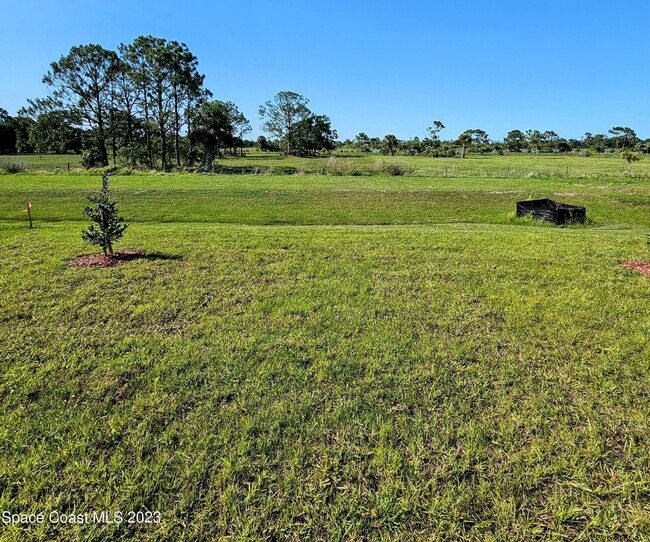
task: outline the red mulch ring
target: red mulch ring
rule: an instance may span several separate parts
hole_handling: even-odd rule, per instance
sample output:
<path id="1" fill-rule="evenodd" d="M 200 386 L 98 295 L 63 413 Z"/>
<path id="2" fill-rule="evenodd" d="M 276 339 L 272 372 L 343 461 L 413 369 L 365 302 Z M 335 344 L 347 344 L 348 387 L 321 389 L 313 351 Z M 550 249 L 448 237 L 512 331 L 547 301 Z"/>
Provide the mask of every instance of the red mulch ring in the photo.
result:
<path id="1" fill-rule="evenodd" d="M 623 261 L 620 265 L 627 268 L 635 270 L 646 275 L 650 276 L 650 263 L 639 262 L 633 261 Z"/>
<path id="2" fill-rule="evenodd" d="M 69 267 L 88 268 L 97 268 L 114 267 L 145 256 L 144 252 L 140 250 L 119 250 L 110 255 L 105 255 L 102 253 L 97 253 L 78 256 L 69 262 Z"/>

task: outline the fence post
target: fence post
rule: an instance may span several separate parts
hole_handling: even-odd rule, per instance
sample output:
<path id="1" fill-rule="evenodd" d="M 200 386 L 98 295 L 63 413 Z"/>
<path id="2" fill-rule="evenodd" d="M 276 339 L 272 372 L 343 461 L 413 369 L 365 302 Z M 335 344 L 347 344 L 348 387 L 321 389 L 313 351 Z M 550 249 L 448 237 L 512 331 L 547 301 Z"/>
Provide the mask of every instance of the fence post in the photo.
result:
<path id="1" fill-rule="evenodd" d="M 565 174 L 565 178 L 568 178 L 569 171 L 569 167 L 567 166 L 566 165 Z"/>
<path id="2" fill-rule="evenodd" d="M 67 171 L 70 172 L 70 164 L 68 161 L 67 166 Z"/>
<path id="3" fill-rule="evenodd" d="M 445 166 L 445 177 L 448 176 L 448 166 Z"/>

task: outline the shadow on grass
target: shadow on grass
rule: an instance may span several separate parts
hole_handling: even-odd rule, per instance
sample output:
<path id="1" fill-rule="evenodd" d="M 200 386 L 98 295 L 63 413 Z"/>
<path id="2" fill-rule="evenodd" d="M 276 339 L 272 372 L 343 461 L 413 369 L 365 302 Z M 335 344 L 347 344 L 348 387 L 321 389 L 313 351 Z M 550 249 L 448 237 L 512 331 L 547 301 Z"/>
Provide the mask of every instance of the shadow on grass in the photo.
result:
<path id="1" fill-rule="evenodd" d="M 179 260 L 184 259 L 182 255 L 157 252 L 146 253 L 140 250 L 119 250 L 109 256 L 102 253 L 96 253 L 78 256 L 68 262 L 69 267 L 88 268 L 100 268 L 113 267 L 137 260 Z"/>
<path id="2" fill-rule="evenodd" d="M 297 169 L 296 167 L 282 166 L 269 166 L 265 167 L 245 166 L 233 166 L 220 164 L 214 165 L 214 173 L 220 174 L 237 175 L 253 175 L 272 174 L 291 175 L 296 173 Z"/>
<path id="3" fill-rule="evenodd" d="M 161 252 L 155 251 L 156 252 L 146 253 L 140 257 L 140 259 L 153 260 L 182 260 L 183 256 L 179 254 L 166 254 Z"/>

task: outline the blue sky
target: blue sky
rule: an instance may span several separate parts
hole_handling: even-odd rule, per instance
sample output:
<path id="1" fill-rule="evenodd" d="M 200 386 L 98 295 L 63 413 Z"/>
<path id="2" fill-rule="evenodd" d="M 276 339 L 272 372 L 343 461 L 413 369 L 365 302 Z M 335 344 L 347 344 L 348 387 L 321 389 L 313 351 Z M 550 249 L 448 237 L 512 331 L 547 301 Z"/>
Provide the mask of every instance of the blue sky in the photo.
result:
<path id="1" fill-rule="evenodd" d="M 391 132 L 401 138 L 426 135 L 426 127 L 439 118 L 447 127 L 440 136 L 449 139 L 470 128 L 484 128 L 492 138 L 501 138 L 511 129 L 553 130 L 564 137 L 581 137 L 585 131 L 604 133 L 614 125 L 631 126 L 642 138 L 650 138 L 650 1 L 624 0 L 615 3 L 598 0 L 476 1 L 324 2 L 294 1 L 260 2 L 185 1 L 40 2 L 0 0 L 4 28 L 0 33 L 0 105 L 13 114 L 28 99 L 45 95 L 46 89 L 40 80 L 50 64 L 76 44 L 97 43 L 113 49 L 143 33 L 185 42 L 199 60 L 201 70 L 216 99 L 234 101 L 252 122 L 255 136 L 259 133 L 258 106 L 281 90 L 291 90 L 309 97 L 312 111 L 329 115 L 342 140 L 361 131 L 380 138 Z"/>

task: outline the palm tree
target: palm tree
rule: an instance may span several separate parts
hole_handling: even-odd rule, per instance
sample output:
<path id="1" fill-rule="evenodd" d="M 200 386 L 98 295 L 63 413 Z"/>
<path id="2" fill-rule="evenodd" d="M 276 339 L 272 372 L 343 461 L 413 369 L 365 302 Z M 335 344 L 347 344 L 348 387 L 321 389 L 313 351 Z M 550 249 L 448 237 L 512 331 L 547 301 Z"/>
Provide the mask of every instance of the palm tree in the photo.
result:
<path id="1" fill-rule="evenodd" d="M 390 134 L 385 136 L 383 142 L 386 149 L 388 153 L 392 156 L 395 154 L 395 148 L 399 145 L 399 141 L 395 135 Z"/>
<path id="2" fill-rule="evenodd" d="M 194 114 L 192 120 L 192 129 L 191 136 L 192 140 L 203 147 L 205 156 L 205 162 L 204 169 L 210 172 L 214 170 L 214 158 L 218 155 L 220 147 L 224 147 L 232 136 L 232 127 L 230 121 L 229 109 L 225 103 L 217 101 L 204 103 Z"/>

